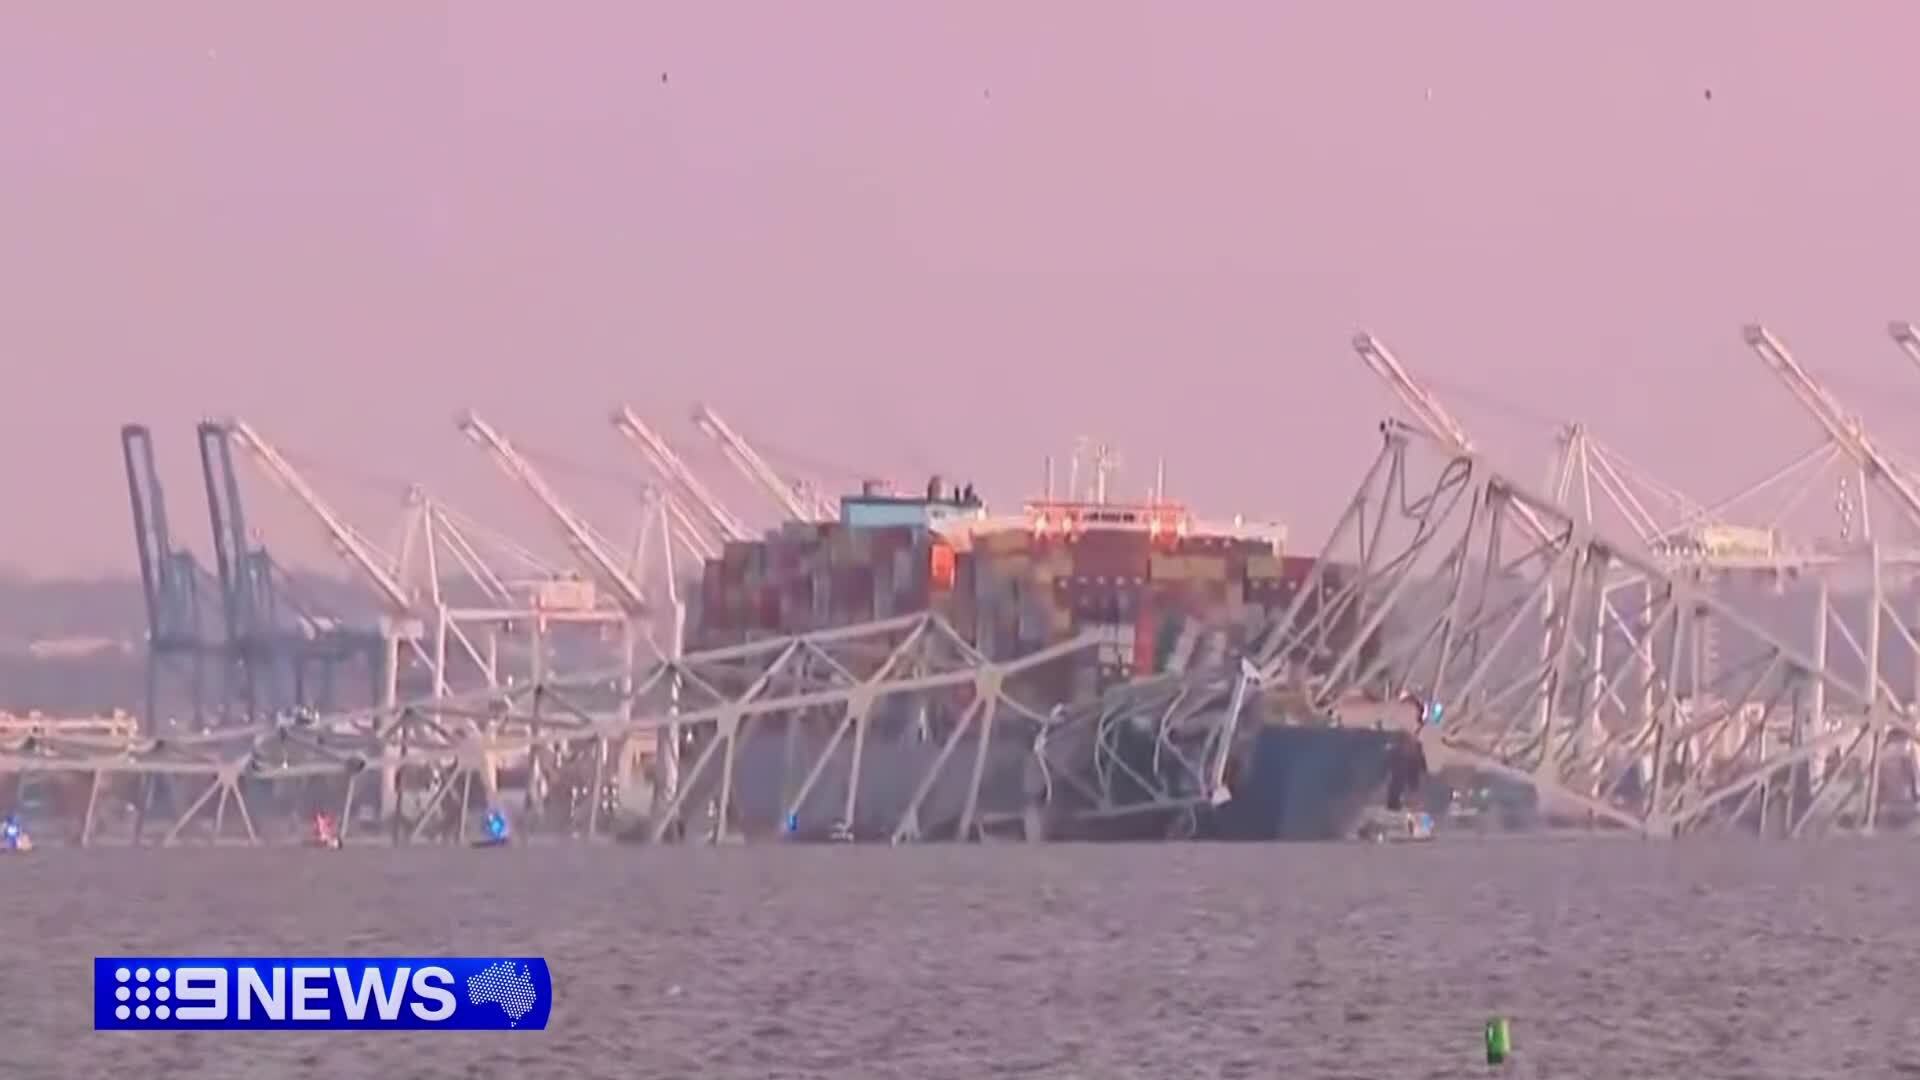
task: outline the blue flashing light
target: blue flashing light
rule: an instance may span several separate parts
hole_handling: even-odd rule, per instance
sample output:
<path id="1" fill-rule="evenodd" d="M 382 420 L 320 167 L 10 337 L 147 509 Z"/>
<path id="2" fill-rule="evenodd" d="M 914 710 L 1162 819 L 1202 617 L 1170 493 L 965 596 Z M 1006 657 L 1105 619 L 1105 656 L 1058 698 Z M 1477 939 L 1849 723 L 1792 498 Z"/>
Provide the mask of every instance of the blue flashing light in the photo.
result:
<path id="1" fill-rule="evenodd" d="M 1443 712 L 1443 704 L 1436 701 L 1429 703 L 1426 709 L 1426 722 L 1434 726 L 1440 726 Z"/>
<path id="2" fill-rule="evenodd" d="M 790 833 L 797 833 L 799 824 L 798 813 L 792 813 L 787 816 L 785 823 L 786 832 Z"/>
<path id="3" fill-rule="evenodd" d="M 487 814 L 485 820 L 485 828 L 489 837 L 496 840 L 503 839 L 508 835 L 508 825 L 504 814 L 497 810 L 490 810 Z"/>
<path id="4" fill-rule="evenodd" d="M 6 841 L 10 843 L 17 841 L 20 834 L 20 827 L 17 821 L 12 818 L 8 818 L 5 823 L 3 831 Z"/>

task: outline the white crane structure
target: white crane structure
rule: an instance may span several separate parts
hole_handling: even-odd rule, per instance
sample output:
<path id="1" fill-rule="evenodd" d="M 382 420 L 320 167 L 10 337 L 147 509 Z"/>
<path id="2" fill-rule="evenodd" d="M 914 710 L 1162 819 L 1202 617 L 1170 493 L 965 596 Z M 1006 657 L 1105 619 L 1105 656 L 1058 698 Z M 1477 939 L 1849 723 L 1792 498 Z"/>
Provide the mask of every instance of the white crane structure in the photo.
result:
<path id="1" fill-rule="evenodd" d="M 614 556 L 612 546 L 594 530 L 590 524 L 567 506 L 533 465 L 503 436 L 475 412 L 469 410 L 458 419 L 459 430 L 487 452 L 500 468 L 532 495 L 558 529 L 569 548 L 585 568 L 610 589 L 621 608 L 636 620 L 652 615 L 653 606 L 637 578 Z"/>
<path id="2" fill-rule="evenodd" d="M 536 616 L 553 617 L 557 612 L 545 611 L 537 596 L 531 604 L 515 597 L 446 510 L 416 488 L 409 494 L 410 514 L 402 558 L 392 557 L 340 515 L 270 441 L 244 419 L 232 418 L 221 423 L 235 442 L 246 451 L 268 478 L 294 498 L 320 526 L 341 559 L 371 590 L 383 609 L 381 632 L 388 646 L 382 700 L 390 706 L 397 698 L 403 646 L 412 658 L 427 668 L 433 694 L 444 694 L 456 686 L 448 656 L 450 646 L 463 652 L 467 667 L 481 676 L 482 686 L 495 687 L 509 680 L 500 669 L 496 644 L 477 640 L 468 628 L 477 623 L 490 635 L 501 622 L 528 620 L 538 627 Z M 441 560 L 449 557 L 478 595 L 474 606 L 457 605 L 442 590 Z M 433 625 L 432 643 L 425 642 L 427 625 Z"/>
<path id="3" fill-rule="evenodd" d="M 638 642 L 643 636 L 657 653 L 668 659 L 679 655 L 684 645 L 686 610 L 677 590 L 672 555 L 674 532 L 668 500 L 656 497 L 658 551 L 662 554 L 661 575 L 666 603 L 657 605 L 641 583 L 637 568 L 631 570 L 614 557 L 611 546 L 558 496 L 528 459 L 476 412 L 469 410 L 459 418 L 458 428 L 485 451 L 507 475 L 519 482 L 540 504 L 583 566 L 614 592 L 614 598 L 625 613 L 622 687 L 630 687 L 636 670 Z M 678 787 L 678 758 L 679 729 L 670 729 L 667 742 L 656 747 L 650 736 L 645 740 L 622 739 L 618 745 L 603 743 L 597 748 L 593 813 L 598 815 L 607 759 L 614 756 L 618 787 L 625 788 L 635 765 L 648 753 L 655 759 L 655 798 L 669 797 Z M 664 615 L 667 644 L 659 644 L 649 623 Z M 653 523 L 643 522 L 643 531 Z"/>
<path id="4" fill-rule="evenodd" d="M 784 478 L 734 429 L 705 404 L 696 406 L 693 415 L 694 423 L 719 445 L 724 455 L 744 477 L 771 497 L 792 520 L 800 522 L 832 521 L 838 518 L 837 506 L 807 485 Z"/>
<path id="5" fill-rule="evenodd" d="M 1894 461 L 1870 436 L 1862 419 L 1848 410 L 1792 356 L 1781 341 L 1765 327 L 1757 324 L 1743 328 L 1744 340 L 1822 429 L 1830 443 L 1854 463 L 1858 480 L 1862 539 L 1871 542 L 1874 537 L 1867 494 L 1871 486 L 1879 488 L 1913 527 L 1920 528 L 1920 484 L 1908 469 Z"/>
<path id="6" fill-rule="evenodd" d="M 1909 322 L 1891 322 L 1888 327 L 1890 335 L 1895 343 L 1916 367 L 1920 367 L 1920 328 Z M 1901 463 L 1907 466 L 1906 472 L 1910 475 L 1920 475 L 1920 468 L 1916 468 L 1910 459 L 1902 459 Z"/>
<path id="7" fill-rule="evenodd" d="M 455 694 L 499 695 L 515 685 L 535 685 L 545 676 L 552 625 L 586 627 L 595 638 L 599 627 L 624 621 L 624 614 L 599 604 L 588 584 L 561 574 L 509 540 L 489 536 L 491 549 L 506 552 L 522 572 L 509 578 L 484 556 L 475 538 L 483 532 L 416 486 L 409 491 L 398 557 L 391 556 L 342 517 L 268 439 L 246 421 L 232 418 L 221 425 L 275 484 L 292 495 L 321 527 L 338 554 L 372 591 L 384 610 L 379 630 L 386 647 L 379 707 L 394 708 L 400 697 L 403 657 L 424 667 L 428 685 L 410 690 L 408 698 L 437 702 Z M 402 783 L 397 771 L 382 773 L 380 805 L 383 817 L 398 822 L 402 806 Z M 503 639 L 523 663 L 510 665 L 501 659 Z"/>
<path id="8" fill-rule="evenodd" d="M 606 626 L 622 624 L 625 614 L 605 602 L 590 579 L 556 565 L 514 540 L 488 529 L 416 487 L 410 491 L 398 549 L 396 578 L 436 617 L 433 638 L 434 672 L 445 673 L 449 638 L 482 671 L 490 688 L 541 678 L 548 657 L 547 635 L 552 626 Z M 504 670 L 498 655 L 502 632 L 526 634 L 527 665 L 523 674 Z M 434 695 L 443 695 L 455 689 L 441 673 L 434 684 Z M 484 651 L 463 624 L 478 624 L 484 631 Z"/>
<path id="9" fill-rule="evenodd" d="M 723 502 L 678 455 L 667 441 L 628 406 L 622 405 L 613 413 L 613 426 L 638 449 L 666 485 L 663 497 L 669 500 L 669 512 L 685 531 L 701 538 L 706 551 L 701 558 L 714 558 L 714 545 L 706 537 L 706 530 L 693 520 L 682 504 L 682 499 L 698 508 L 705 518 L 707 527 L 715 531 L 722 542 L 748 541 L 756 538 L 753 530 L 727 507 Z"/>
<path id="10" fill-rule="evenodd" d="M 1893 321 L 1888 324 L 1888 331 L 1893 340 L 1913 362 L 1916 366 L 1920 366 L 1920 328 L 1911 322 L 1901 321 Z"/>

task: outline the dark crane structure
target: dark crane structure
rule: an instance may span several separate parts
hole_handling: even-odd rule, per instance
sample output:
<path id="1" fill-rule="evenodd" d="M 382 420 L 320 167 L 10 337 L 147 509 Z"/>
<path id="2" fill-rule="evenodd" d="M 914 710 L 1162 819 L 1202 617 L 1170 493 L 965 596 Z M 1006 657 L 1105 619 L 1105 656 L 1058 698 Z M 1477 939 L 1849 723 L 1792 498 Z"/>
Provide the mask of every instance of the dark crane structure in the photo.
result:
<path id="1" fill-rule="evenodd" d="M 137 423 L 122 426 L 121 440 L 147 625 L 146 685 L 141 722 L 146 733 L 160 737 L 170 729 L 197 732 L 211 727 L 257 723 L 294 710 L 347 707 L 377 701 L 382 655 L 379 635 L 328 616 L 298 590 L 288 574 L 249 534 L 229 434 L 222 425 L 207 423 L 199 427 L 199 446 L 213 540 L 214 564 L 211 570 L 175 541 L 149 427 Z M 365 666 L 370 693 L 341 700 L 338 676 L 344 667 Z"/>
<path id="2" fill-rule="evenodd" d="M 190 552 L 174 546 L 149 428 L 129 423 L 120 430 L 147 622 L 147 670 L 142 724 L 149 735 L 158 733 L 160 717 L 183 705 L 195 729 L 205 726 L 208 711 L 207 682 L 209 660 L 218 662 L 226 646 L 201 598 L 219 585 Z"/>
<path id="3" fill-rule="evenodd" d="M 247 524 L 230 429 L 210 420 L 197 427 L 225 632 L 226 715 L 230 722 L 256 723 L 291 711 L 332 709 L 376 702 L 383 676 L 383 645 L 378 633 L 350 625 L 322 610 L 252 536 Z M 350 667 L 363 667 L 369 690 L 368 697 L 345 702 L 339 698 L 339 673 Z"/>

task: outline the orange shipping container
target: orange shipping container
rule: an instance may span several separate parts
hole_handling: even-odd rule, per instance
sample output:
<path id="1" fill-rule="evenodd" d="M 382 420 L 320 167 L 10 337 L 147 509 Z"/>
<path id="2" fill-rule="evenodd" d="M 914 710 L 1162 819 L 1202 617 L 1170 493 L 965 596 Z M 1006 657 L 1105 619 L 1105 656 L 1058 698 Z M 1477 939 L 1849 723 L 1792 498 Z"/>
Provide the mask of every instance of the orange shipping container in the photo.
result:
<path id="1" fill-rule="evenodd" d="M 954 587 L 956 571 L 954 549 L 946 543 L 936 541 L 930 545 L 929 576 L 931 588 L 936 591 L 949 591 Z"/>

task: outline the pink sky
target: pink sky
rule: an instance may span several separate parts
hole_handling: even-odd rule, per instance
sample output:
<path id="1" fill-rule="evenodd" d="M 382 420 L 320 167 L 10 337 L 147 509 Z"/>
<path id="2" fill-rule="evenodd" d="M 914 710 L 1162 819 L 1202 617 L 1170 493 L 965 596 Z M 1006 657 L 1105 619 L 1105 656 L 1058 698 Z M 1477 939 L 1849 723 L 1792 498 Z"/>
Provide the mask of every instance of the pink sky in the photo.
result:
<path id="1" fill-rule="evenodd" d="M 137 419 L 157 428 L 177 532 L 206 547 L 190 425 L 203 414 L 240 413 L 316 469 L 312 479 L 373 534 L 394 520 L 399 492 L 369 479 L 419 480 L 515 532 L 542 539 L 546 526 L 451 424 L 466 405 L 550 458 L 640 472 L 605 420 L 623 398 L 679 435 L 689 403 L 705 398 L 768 443 L 911 478 L 930 465 L 972 478 L 1002 503 L 1035 493 L 1042 456 L 1085 432 L 1119 443 L 1140 487 L 1164 453 L 1174 489 L 1212 512 L 1278 515 L 1312 548 L 1364 468 L 1389 401 L 1346 347 L 1356 327 L 1374 329 L 1418 372 L 1551 416 L 1576 415 L 1675 483 L 1710 497 L 1766 472 L 1814 442 L 1812 425 L 1739 343 L 1739 324 L 1760 317 L 1901 444 L 1920 403 L 1920 377 L 1884 339 L 1888 318 L 1920 318 L 1920 6 L 1882 4 L 834 3 L 740 5 L 405 3 L 288 6 L 7 4 L 0 14 L 0 363 L 7 375 L 0 438 L 0 562 L 45 574 L 133 569 L 116 426 Z M 1549 433 L 1458 398 L 1457 411 L 1526 478 L 1543 470 Z M 273 547 L 299 562 L 326 558 L 309 522 L 259 484 L 255 511 Z M 611 484 L 554 476 L 615 534 L 628 510 Z"/>

